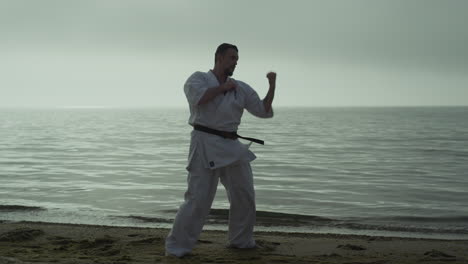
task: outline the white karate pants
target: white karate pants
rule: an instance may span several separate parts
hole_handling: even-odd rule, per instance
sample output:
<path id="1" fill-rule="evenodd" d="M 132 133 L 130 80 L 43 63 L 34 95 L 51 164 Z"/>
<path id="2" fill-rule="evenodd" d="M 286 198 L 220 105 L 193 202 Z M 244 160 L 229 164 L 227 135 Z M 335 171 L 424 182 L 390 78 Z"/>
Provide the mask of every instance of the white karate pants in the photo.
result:
<path id="1" fill-rule="evenodd" d="M 188 189 L 185 194 L 185 202 L 181 205 L 173 223 L 173 227 L 166 239 L 166 253 L 180 257 L 190 253 L 195 245 L 199 237 L 215 196 L 219 179 L 224 186 L 230 203 L 228 241 L 230 246 L 237 248 L 250 248 L 255 247 L 255 242 L 253 238 L 253 230 L 255 223 L 255 216 L 256 212 L 255 201 L 255 197 L 252 171 L 249 162 L 237 162 L 231 165 L 213 170 L 204 168 L 202 163 L 195 160 L 193 160 L 188 175 Z"/>

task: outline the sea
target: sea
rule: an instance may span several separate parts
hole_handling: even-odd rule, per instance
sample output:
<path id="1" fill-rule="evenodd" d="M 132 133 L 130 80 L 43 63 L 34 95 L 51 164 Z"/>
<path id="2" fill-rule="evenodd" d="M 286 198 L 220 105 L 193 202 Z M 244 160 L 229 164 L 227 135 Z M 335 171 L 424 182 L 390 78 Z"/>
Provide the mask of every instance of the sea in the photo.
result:
<path id="1" fill-rule="evenodd" d="M 443 239 L 468 239 L 468 107 L 314 107 L 310 108 L 278 107 L 272 119 L 259 119 L 245 112 L 238 134 L 263 139 L 266 145 L 252 144 L 250 148 L 258 157 L 252 164 L 255 184 L 257 208 L 257 231 L 348 234 Z M 170 228 L 187 186 L 187 160 L 191 127 L 187 124 L 189 112 L 187 108 L 76 108 L 22 109 L 0 109 L 0 222 L 25 221 L 122 226 Z M 220 183 L 205 229 L 227 230 L 229 204 L 223 187 Z"/>

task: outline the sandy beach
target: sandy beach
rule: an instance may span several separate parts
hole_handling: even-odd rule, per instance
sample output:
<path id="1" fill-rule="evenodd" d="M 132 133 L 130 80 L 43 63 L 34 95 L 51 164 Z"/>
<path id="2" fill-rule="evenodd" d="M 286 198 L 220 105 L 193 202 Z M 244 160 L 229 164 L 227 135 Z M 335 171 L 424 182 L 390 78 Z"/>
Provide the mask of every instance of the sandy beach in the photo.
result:
<path id="1" fill-rule="evenodd" d="M 0 222 L 0 263 L 193 263 L 349 263 L 399 263 L 468 263 L 468 241 L 398 238 L 343 235 L 257 232 L 256 237 L 259 248 L 248 250 L 238 250 L 225 248 L 226 233 L 219 231 L 204 231 L 192 255 L 180 259 L 164 256 L 164 240 L 169 230 L 165 229 L 80 225 L 26 222 L 5 222 Z"/>

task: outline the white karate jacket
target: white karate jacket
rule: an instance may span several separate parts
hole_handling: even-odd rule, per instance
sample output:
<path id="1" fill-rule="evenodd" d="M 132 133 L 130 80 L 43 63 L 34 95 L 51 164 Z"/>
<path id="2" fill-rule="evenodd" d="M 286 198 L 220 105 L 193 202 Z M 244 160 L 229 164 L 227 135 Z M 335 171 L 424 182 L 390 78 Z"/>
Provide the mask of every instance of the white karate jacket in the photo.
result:
<path id="1" fill-rule="evenodd" d="M 189 77 L 184 86 L 184 91 L 188 101 L 190 109 L 190 115 L 188 123 L 191 125 L 198 124 L 211 128 L 224 131 L 237 131 L 244 109 L 256 116 L 262 118 L 269 118 L 273 117 L 273 108 L 268 112 L 265 111 L 264 104 L 254 89 L 244 82 L 235 80 L 238 85 L 235 91 L 230 91 L 224 94 L 219 95 L 209 102 L 202 105 L 197 105 L 200 100 L 208 88 L 221 85 L 212 71 L 207 72 L 196 72 Z M 187 170 L 190 170 L 194 155 L 198 155 L 205 168 L 215 169 L 229 165 L 238 161 L 253 161 L 256 157 L 249 149 L 250 144 L 247 145 L 243 144 L 238 140 L 226 139 L 216 135 L 194 130 L 191 135 L 191 140 Z M 256 135 L 245 135 L 254 137 Z"/>

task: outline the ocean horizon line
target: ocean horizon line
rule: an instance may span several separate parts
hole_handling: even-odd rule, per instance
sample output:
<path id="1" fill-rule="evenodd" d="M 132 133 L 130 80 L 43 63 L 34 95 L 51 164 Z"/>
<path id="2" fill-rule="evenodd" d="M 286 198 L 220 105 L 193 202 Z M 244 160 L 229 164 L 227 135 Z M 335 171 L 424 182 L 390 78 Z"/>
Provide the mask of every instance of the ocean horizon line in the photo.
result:
<path id="1" fill-rule="evenodd" d="M 147 110 L 156 109 L 154 110 L 163 109 L 187 109 L 187 106 L 179 106 L 181 105 L 173 106 L 106 106 L 93 105 L 91 106 L 0 106 L 0 110 L 70 110 Z M 279 105 L 274 107 L 277 109 L 336 109 L 347 108 L 345 109 L 353 108 L 357 109 L 362 108 L 366 109 L 373 108 L 379 109 L 386 108 L 395 108 L 399 109 L 404 108 L 464 108 L 468 107 L 468 105 L 310 105 L 312 106 L 304 105 Z"/>

